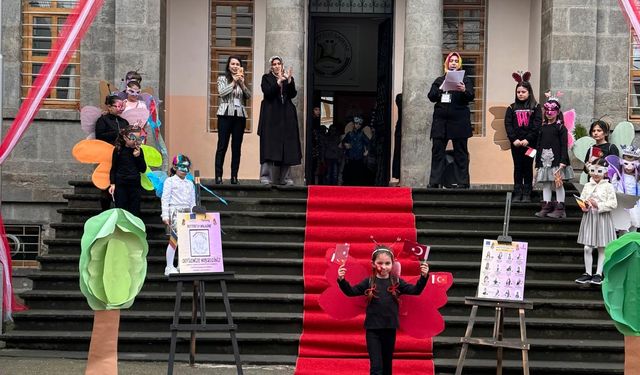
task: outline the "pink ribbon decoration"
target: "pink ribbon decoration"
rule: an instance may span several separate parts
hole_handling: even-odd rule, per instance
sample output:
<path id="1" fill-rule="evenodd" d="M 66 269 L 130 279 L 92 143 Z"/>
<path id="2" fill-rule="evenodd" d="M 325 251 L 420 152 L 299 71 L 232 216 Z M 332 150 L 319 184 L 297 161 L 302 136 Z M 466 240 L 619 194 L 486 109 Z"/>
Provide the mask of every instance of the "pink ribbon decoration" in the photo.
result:
<path id="1" fill-rule="evenodd" d="M 35 115 L 48 95 L 51 88 L 55 86 L 61 74 L 66 68 L 70 59 L 79 46 L 80 42 L 101 8 L 104 0 L 80 0 L 75 8 L 67 18 L 58 40 L 56 40 L 50 53 L 38 76 L 29 91 L 27 97 L 22 103 L 14 120 L 0 146 L 0 165 L 4 162 L 31 124 Z M 3 268 L 4 282 L 3 308 L 5 320 L 11 320 L 12 311 L 20 311 L 27 308 L 15 300 L 12 287 L 12 272 L 10 250 L 1 215 L 0 216 L 0 262 Z"/>
<path id="2" fill-rule="evenodd" d="M 637 0 L 617 0 L 620 6 L 627 21 L 633 29 L 635 33 L 634 37 L 638 41 L 640 37 L 640 8 Z"/>

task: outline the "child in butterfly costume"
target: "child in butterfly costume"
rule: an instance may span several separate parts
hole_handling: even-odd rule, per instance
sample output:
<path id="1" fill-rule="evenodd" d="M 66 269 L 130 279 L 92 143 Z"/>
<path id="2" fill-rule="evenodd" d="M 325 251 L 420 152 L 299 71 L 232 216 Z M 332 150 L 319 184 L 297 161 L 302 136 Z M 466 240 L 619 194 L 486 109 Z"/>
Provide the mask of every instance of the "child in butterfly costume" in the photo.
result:
<path id="1" fill-rule="evenodd" d="M 367 347 L 370 359 L 370 374 L 390 375 L 392 371 L 392 361 L 396 338 L 396 330 L 399 326 L 399 296 L 403 294 L 416 295 L 421 294 L 426 285 L 429 268 L 425 262 L 420 265 L 420 277 L 415 285 L 409 284 L 397 276 L 392 274 L 394 255 L 389 247 L 377 245 L 371 256 L 373 271 L 372 275 L 354 286 L 344 279 L 347 270 L 343 263 L 338 270 L 338 285 L 345 295 L 352 297 L 367 295 L 367 302 L 365 323 Z"/>
<path id="2" fill-rule="evenodd" d="M 608 173 L 609 178 L 616 191 L 625 195 L 640 196 L 640 185 L 638 181 L 639 177 L 640 149 L 630 145 L 621 145 L 622 159 L 615 155 L 610 155 L 605 158 L 609 164 Z M 635 232 L 640 225 L 640 204 L 636 203 L 634 207 L 626 209 L 620 205 L 613 213 L 616 230 L 624 232 Z"/>
<path id="3" fill-rule="evenodd" d="M 571 180 L 574 176 L 569 159 L 568 150 L 570 146 L 570 131 L 566 125 L 559 101 L 560 91 L 554 96 L 549 92 L 545 94 L 548 98 L 544 106 L 544 118 L 538 138 L 538 146 L 536 162 L 537 174 L 536 181 L 543 184 L 543 200 L 541 210 L 534 215 L 541 217 L 565 218 L 565 190 L 562 181 Z M 555 189 L 556 197 L 556 202 L 552 201 L 552 189 Z"/>

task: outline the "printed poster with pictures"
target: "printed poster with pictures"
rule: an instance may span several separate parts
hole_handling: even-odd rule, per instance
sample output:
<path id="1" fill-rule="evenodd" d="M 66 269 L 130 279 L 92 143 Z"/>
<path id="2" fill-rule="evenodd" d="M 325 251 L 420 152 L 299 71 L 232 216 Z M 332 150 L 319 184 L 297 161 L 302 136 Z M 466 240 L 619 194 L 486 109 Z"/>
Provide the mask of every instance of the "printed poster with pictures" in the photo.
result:
<path id="1" fill-rule="evenodd" d="M 180 273 L 199 273 L 220 272 L 224 271 L 222 254 L 221 239 L 220 217 L 219 213 L 206 213 L 206 215 L 189 213 L 180 213 L 178 217 L 178 247 L 179 267 Z"/>
<path id="2" fill-rule="evenodd" d="M 522 301 L 524 297 L 524 291 L 526 263 L 528 244 L 524 242 L 498 243 L 498 241 L 485 239 L 483 243 L 483 248 L 480 277 L 476 296 L 480 298 L 498 299 L 505 300 Z"/>

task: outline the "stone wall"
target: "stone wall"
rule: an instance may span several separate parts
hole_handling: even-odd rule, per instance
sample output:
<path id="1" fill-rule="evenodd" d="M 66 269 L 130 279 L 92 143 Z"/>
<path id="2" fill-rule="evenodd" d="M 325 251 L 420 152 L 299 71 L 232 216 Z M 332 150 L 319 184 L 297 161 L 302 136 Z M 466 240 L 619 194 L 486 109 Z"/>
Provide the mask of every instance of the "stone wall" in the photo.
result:
<path id="1" fill-rule="evenodd" d="M 64 205 L 63 194 L 71 192 L 68 180 L 88 179 L 94 166 L 77 163 L 70 154 L 72 147 L 86 135 L 80 130 L 78 110 L 52 110 L 42 109 L 31 126 L 13 152 L 2 166 L 1 185 L 2 213 L 7 222 L 43 224 L 47 231 L 48 223 L 60 220 L 56 209 Z M 161 59 L 160 47 L 161 35 L 161 0 L 107 0 L 81 44 L 80 52 L 81 64 L 80 100 L 82 105 L 99 105 L 105 99 L 99 97 L 98 82 L 104 79 L 117 84 L 128 70 L 138 68 L 143 74 L 143 86 L 151 86 L 157 93 L 159 88 Z M 2 48 L 4 60 L 3 123 L 2 134 L 6 134 L 7 129 L 13 120 L 20 104 L 21 1 L 2 1 Z"/>
<path id="2" fill-rule="evenodd" d="M 627 119 L 627 109 L 629 42 L 629 30 L 616 0 L 543 0 L 542 8 L 541 92 L 551 89 L 555 93 L 558 89 L 564 92 L 561 102 L 564 110 L 575 108 L 577 113 L 577 122 L 588 126 L 593 118 L 598 118 L 606 114 L 616 123 Z"/>

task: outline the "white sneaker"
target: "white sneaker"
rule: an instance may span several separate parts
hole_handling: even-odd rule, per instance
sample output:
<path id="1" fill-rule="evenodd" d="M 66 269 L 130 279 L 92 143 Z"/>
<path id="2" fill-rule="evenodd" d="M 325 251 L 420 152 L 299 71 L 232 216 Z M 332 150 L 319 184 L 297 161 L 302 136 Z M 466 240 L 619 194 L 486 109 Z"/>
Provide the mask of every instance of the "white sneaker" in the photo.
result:
<path id="1" fill-rule="evenodd" d="M 291 179 L 285 179 L 285 186 L 292 186 L 294 185 L 294 181 Z"/>
<path id="2" fill-rule="evenodd" d="M 263 185 L 267 185 L 272 184 L 270 183 L 272 182 L 267 179 L 261 179 L 260 182 Z"/>
<path id="3" fill-rule="evenodd" d="M 166 275 L 164 276 L 168 276 L 171 274 L 179 273 L 179 270 L 175 267 L 171 265 L 167 266 L 166 266 L 164 274 Z"/>

